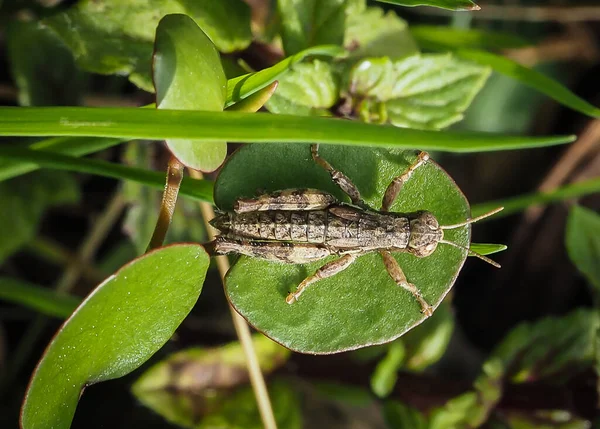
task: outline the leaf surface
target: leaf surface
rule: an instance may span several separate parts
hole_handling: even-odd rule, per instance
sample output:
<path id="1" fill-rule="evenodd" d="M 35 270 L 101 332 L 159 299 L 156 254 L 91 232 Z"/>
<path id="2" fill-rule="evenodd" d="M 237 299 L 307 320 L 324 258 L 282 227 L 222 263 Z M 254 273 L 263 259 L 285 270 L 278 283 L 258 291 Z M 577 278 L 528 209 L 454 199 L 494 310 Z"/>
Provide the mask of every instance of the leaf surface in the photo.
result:
<path id="1" fill-rule="evenodd" d="M 596 289 L 596 294 L 600 297 L 600 214 L 581 206 L 574 206 L 571 208 L 567 222 L 566 241 L 566 247 L 570 258 L 578 269 Z"/>
<path id="2" fill-rule="evenodd" d="M 424 321 L 419 305 L 412 295 L 395 284 L 388 275 L 378 254 L 372 253 L 361 257 L 345 271 L 311 286 L 298 302 L 291 305 L 285 303 L 285 296 L 324 262 L 303 265 L 281 264 L 242 256 L 233 266 L 226 277 L 227 294 L 234 307 L 255 327 L 282 345 L 300 352 L 328 354 L 391 341 Z M 344 196 L 331 181 L 327 173 L 311 160 L 309 147 L 304 145 L 250 145 L 239 150 L 224 166 L 215 184 L 215 202 L 220 209 L 229 211 L 237 198 L 255 196 L 260 189 L 266 192 L 284 189 L 309 187 L 329 191 L 345 202 Z M 385 189 L 393 177 L 402 173 L 415 156 L 413 151 L 368 150 L 349 147 L 321 147 L 321 155 L 353 180 L 367 203 L 378 208 Z M 469 207 L 465 198 L 453 182 L 437 164 L 431 162 L 417 170 L 392 208 L 393 212 L 408 212 L 425 209 L 434 213 L 443 225 L 461 221 L 469 216 Z M 441 244 L 432 256 L 421 259 L 401 253 L 395 255 L 409 280 L 419 287 L 429 304 L 437 307 L 453 283 L 466 257 L 465 251 Z M 470 227 L 447 230 L 447 238 L 465 246 L 469 245 Z"/>
<path id="3" fill-rule="evenodd" d="M 169 339 L 195 303 L 200 293 L 210 259 L 201 245 L 181 244 L 159 249 L 142 256 L 122 268 L 95 289 L 62 326 L 44 353 L 33 375 L 23 405 L 21 419 L 23 429 L 44 428 L 69 428 L 82 390 L 88 385 L 124 376 L 138 367 L 157 351 Z"/>

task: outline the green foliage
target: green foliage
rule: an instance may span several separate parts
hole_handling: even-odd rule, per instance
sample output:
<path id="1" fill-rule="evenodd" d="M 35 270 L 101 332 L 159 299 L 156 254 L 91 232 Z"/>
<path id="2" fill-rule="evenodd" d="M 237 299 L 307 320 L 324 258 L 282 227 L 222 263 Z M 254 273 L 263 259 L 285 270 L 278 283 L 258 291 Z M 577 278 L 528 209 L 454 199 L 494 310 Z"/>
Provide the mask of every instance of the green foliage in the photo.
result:
<path id="1" fill-rule="evenodd" d="M 471 250 L 478 253 L 482 255 L 489 255 L 497 253 L 503 251 L 507 249 L 507 245 L 492 244 L 472 243 L 470 247 Z"/>
<path id="2" fill-rule="evenodd" d="M 52 427 L 57 428 L 69 428 L 77 402 L 84 388 L 91 384 L 120 377 L 139 367 L 167 341 L 194 305 L 200 293 L 209 261 L 208 256 L 201 246 L 187 244 L 163 248 L 147 254 L 124 267 L 96 288 L 64 324 L 46 350 L 32 377 L 22 409 L 22 426 L 27 429 Z"/>
<path id="3" fill-rule="evenodd" d="M 254 326 L 276 341 L 294 350 L 313 353 L 332 353 L 387 342 L 401 335 L 424 320 L 419 305 L 412 295 L 397 286 L 388 275 L 378 254 L 369 254 L 361 257 L 346 270 L 313 286 L 293 305 L 286 304 L 285 295 L 324 262 L 302 265 L 276 264 L 242 256 L 229 272 L 226 281 L 227 294 L 232 304 Z M 280 145 L 275 151 L 264 145 L 251 145 L 239 150 L 224 166 L 215 185 L 215 202 L 220 209 L 230 210 L 236 198 L 253 196 L 258 188 L 266 192 L 282 189 L 309 187 L 326 190 L 344 200 L 343 196 L 324 170 L 311 161 L 309 147 L 298 145 Z M 383 193 L 392 178 L 402 173 L 414 158 L 414 152 L 375 150 L 367 152 L 349 147 L 322 147 L 322 156 L 350 177 L 358 187 L 365 201 L 373 207 L 379 207 Z M 425 209 L 431 210 L 444 225 L 468 218 L 468 204 L 454 183 L 435 163 L 430 163 L 416 171 L 391 210 L 407 212 Z M 466 252 L 447 246 L 441 246 L 431 257 L 420 259 L 404 254 L 396 255 L 407 277 L 420 288 L 428 302 L 436 307 L 451 286 L 466 257 Z M 447 238 L 465 246 L 469 244 L 469 226 L 447 231 Z"/>
<path id="4" fill-rule="evenodd" d="M 60 318 L 65 318 L 70 315 L 80 302 L 80 299 L 70 295 L 58 294 L 46 288 L 28 283 L 14 278 L 4 277 L 0 277 L 0 299 L 19 304 L 39 312 L 43 314 Z"/>
<path id="5" fill-rule="evenodd" d="M 429 25 L 416 25 L 410 27 L 410 33 L 421 48 L 431 50 L 447 50 L 452 48 L 493 49 L 500 49 L 521 48 L 530 45 L 528 41 L 517 35 L 510 33 L 487 31 L 471 28 L 467 29 Z"/>
<path id="6" fill-rule="evenodd" d="M 187 13 L 208 35 L 221 51 L 229 52 L 246 47 L 251 39 L 249 9 L 242 0 L 221 0 L 217 2 L 210 0 L 81 0 L 78 4 L 63 12 L 46 19 L 44 23 L 57 33 L 73 53 L 79 65 L 86 70 L 97 73 L 129 75 L 130 80 L 144 90 L 152 92 L 151 67 L 152 48 L 157 24 L 164 15 L 176 13 Z"/>
<path id="7" fill-rule="evenodd" d="M 429 428 L 426 419 L 418 410 L 396 401 L 387 401 L 384 405 L 384 416 L 387 424 L 390 429 L 403 429 L 407 428 L 418 429 L 425 429 Z"/>
<path id="8" fill-rule="evenodd" d="M 254 397 L 247 397 L 249 377 L 241 346 L 237 341 L 217 348 L 208 349 L 198 348 L 188 349 L 174 354 L 147 370 L 132 387 L 133 393 L 142 403 L 164 417 L 168 421 L 184 427 L 207 427 L 219 420 L 232 424 L 236 421 L 229 409 L 235 404 L 235 400 L 243 400 L 239 411 L 243 411 L 244 416 L 236 419 L 250 419 L 253 425 L 259 424 Z M 252 339 L 260 367 L 264 374 L 269 374 L 284 364 L 289 356 L 290 351 L 257 333 Z M 284 383 L 276 383 L 277 387 L 272 387 L 286 398 L 283 402 L 274 397 L 276 410 L 298 414 L 290 400 L 294 395 Z M 227 425 L 224 427 L 239 427 L 239 423 L 234 426 Z M 238 392 L 231 397 L 232 390 Z M 298 417 L 286 417 L 294 420 Z"/>
<path id="9" fill-rule="evenodd" d="M 48 208 L 68 204 L 76 203 L 80 197 L 79 189 L 76 183 L 68 173 L 36 172 L 22 177 L 0 182 L 0 208 L 0 226 L 0 261 L 2 261 L 36 236 L 42 217 Z"/>
<path id="10" fill-rule="evenodd" d="M 157 109 L 164 109 L 222 111 L 225 102 L 227 81 L 216 49 L 211 41 L 192 19 L 185 15 L 174 15 L 166 15 L 160 22 L 156 31 L 153 74 L 157 98 Z M 169 139 L 165 142 L 173 154 L 181 163 L 196 170 L 213 171 L 218 168 L 225 158 L 227 153 L 226 141 L 197 141 L 186 139 Z M 203 94 L 202 98 L 196 95 Z"/>
<path id="11" fill-rule="evenodd" d="M 389 3 L 397 5 L 412 7 L 417 6 L 428 6 L 437 7 L 445 9 L 456 10 L 479 10 L 480 8 L 476 4 L 469 0 L 376 0 L 384 3 Z"/>
<path id="12" fill-rule="evenodd" d="M 19 91 L 19 104 L 23 106 L 68 105 L 75 105 L 79 103 L 81 89 L 83 81 L 83 75 L 76 66 L 72 54 L 62 43 L 52 31 L 36 22 L 24 22 L 15 20 L 11 22 L 7 29 L 8 53 L 13 77 Z"/>
<path id="13" fill-rule="evenodd" d="M 489 68 L 481 67 L 456 59 L 451 54 L 435 55 L 424 54 L 407 57 L 401 60 L 392 61 L 388 58 L 366 59 L 355 65 L 350 74 L 348 86 L 354 109 L 365 122 L 390 123 L 396 126 L 424 129 L 441 129 L 461 120 L 462 114 L 484 83 L 490 72 Z"/>
<path id="14" fill-rule="evenodd" d="M 580 206 L 575 205 L 570 210 L 567 223 L 566 242 L 566 246 L 569 256 L 575 265 L 579 270 L 595 288 L 596 295 L 600 297 L 600 215 L 590 210 Z"/>
<path id="15" fill-rule="evenodd" d="M 313 46 L 330 44 L 341 45 L 344 37 L 346 13 L 346 0 L 277 0 L 278 7 L 282 25 L 282 40 L 285 53 L 289 56 Z"/>

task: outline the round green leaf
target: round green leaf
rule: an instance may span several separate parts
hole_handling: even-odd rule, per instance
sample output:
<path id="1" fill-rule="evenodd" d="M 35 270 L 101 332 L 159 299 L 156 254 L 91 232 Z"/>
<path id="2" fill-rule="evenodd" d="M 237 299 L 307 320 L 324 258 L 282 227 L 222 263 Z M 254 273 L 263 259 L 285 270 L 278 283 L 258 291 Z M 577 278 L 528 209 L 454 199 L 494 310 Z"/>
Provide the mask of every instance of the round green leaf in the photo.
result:
<path id="1" fill-rule="evenodd" d="M 285 303 L 285 296 L 326 261 L 303 265 L 281 264 L 241 256 L 226 277 L 227 294 L 232 304 L 253 326 L 284 346 L 305 353 L 328 354 L 391 341 L 425 320 L 415 297 L 392 282 L 378 253 L 363 255 L 345 271 L 312 285 L 295 304 Z M 309 187 L 331 192 L 343 201 L 348 200 L 330 179 L 329 174 L 311 160 L 309 145 L 283 144 L 279 145 L 247 145 L 237 152 L 224 166 L 215 184 L 215 199 L 217 206 L 230 211 L 235 199 L 283 189 Z M 333 146 L 322 146 L 319 153 L 335 167 L 342 171 L 354 181 L 366 202 L 374 208 L 379 208 L 384 191 L 392 178 L 402 173 L 415 158 L 415 152 Z M 442 225 L 464 221 L 470 214 L 468 202 L 452 180 L 438 165 L 432 161 L 417 169 L 404 188 L 391 210 L 398 212 L 428 210 L 435 214 Z M 441 244 L 432 256 L 421 259 L 402 253 L 395 254 L 408 279 L 419 288 L 430 305 L 437 307 L 454 282 L 466 257 L 466 251 Z M 470 243 L 470 226 L 460 228 L 446 231 L 446 238 L 464 246 Z"/>
<path id="2" fill-rule="evenodd" d="M 200 293 L 209 263 L 209 258 L 202 246 L 195 244 L 183 244 L 158 249 L 135 260 L 122 268 L 95 289 L 63 325 L 46 350 L 33 375 L 23 405 L 21 419 L 23 429 L 42 428 L 69 428 L 79 398 L 84 388 L 93 383 L 120 377 L 136 369 L 159 349 L 171 336 L 195 304 Z"/>
<path id="3" fill-rule="evenodd" d="M 222 111 L 225 103 L 227 81 L 220 60 L 219 54 L 212 42 L 194 21 L 186 15 L 175 14 L 165 16 L 160 22 L 156 33 L 153 74 L 157 98 L 157 109 Z M 188 139 L 167 139 L 167 144 L 172 153 L 185 165 L 198 170 L 212 171 L 219 167 L 225 158 L 227 150 L 226 141 L 201 142 Z"/>

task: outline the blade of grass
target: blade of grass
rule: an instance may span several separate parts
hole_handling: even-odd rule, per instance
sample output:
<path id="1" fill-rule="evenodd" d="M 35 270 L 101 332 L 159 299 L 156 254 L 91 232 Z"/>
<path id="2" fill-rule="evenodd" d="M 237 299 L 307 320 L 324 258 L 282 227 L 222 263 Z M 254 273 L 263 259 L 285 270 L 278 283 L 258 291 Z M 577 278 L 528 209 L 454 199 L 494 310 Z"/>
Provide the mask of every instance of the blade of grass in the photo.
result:
<path id="1" fill-rule="evenodd" d="M 118 179 L 130 180 L 163 190 L 164 186 L 164 173 L 93 159 L 85 158 L 79 158 L 50 152 L 10 147 L 0 146 L 0 159 L 12 160 L 40 167 L 64 170 L 97 175 Z M 184 179 L 180 190 L 181 194 L 191 198 L 212 203 L 212 182 L 204 180 Z"/>
<path id="2" fill-rule="evenodd" d="M 82 300 L 71 295 L 60 294 L 50 289 L 35 285 L 19 280 L 6 277 L 0 278 L 0 299 L 27 307 L 45 315 L 61 318 L 67 318 L 74 310 Z"/>
<path id="3" fill-rule="evenodd" d="M 394 147 L 398 148 L 464 152 L 502 150 L 539 147 L 567 143 L 574 141 L 574 136 L 524 137 L 471 132 L 442 132 L 407 129 L 326 118 L 277 115 L 262 113 L 216 112 L 135 109 L 131 108 L 0 108 L 0 136 L 40 136 L 57 135 L 138 138 L 159 140 L 183 138 L 204 141 L 222 140 L 252 142 L 292 142 Z"/>
<path id="4" fill-rule="evenodd" d="M 498 213 L 488 220 L 495 219 L 522 211 L 531 206 L 539 204 L 544 204 L 557 202 L 572 198 L 575 198 L 594 193 L 600 193 L 600 177 L 567 185 L 548 192 L 527 194 L 511 198 L 474 205 L 472 208 L 472 216 L 475 217 L 485 213 L 496 207 L 504 206 L 504 210 Z"/>
<path id="5" fill-rule="evenodd" d="M 592 117 L 600 118 L 600 109 L 579 97 L 559 82 L 540 73 L 535 70 L 525 67 L 512 60 L 505 57 L 488 52 L 475 50 L 460 49 L 454 52 L 460 57 L 477 63 L 482 65 L 489 66 L 495 71 L 505 75 L 533 88 L 570 108 Z"/>

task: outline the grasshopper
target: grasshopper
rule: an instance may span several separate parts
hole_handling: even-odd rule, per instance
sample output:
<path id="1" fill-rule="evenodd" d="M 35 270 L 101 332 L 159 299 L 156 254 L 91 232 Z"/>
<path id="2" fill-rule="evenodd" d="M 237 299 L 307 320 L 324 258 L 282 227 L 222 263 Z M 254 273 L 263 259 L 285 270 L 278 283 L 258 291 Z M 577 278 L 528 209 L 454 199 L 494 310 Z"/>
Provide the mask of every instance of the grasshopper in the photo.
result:
<path id="1" fill-rule="evenodd" d="M 424 210 L 411 213 L 398 213 L 388 211 L 404 185 L 418 168 L 428 162 L 429 156 L 426 152 L 421 152 L 409 168 L 391 181 L 384 194 L 381 209 L 375 211 L 363 201 L 357 188 L 345 174 L 335 168 L 318 154 L 318 145 L 311 145 L 311 153 L 313 160 L 330 174 L 331 178 L 350 199 L 351 204 L 338 201 L 333 195 L 316 189 L 291 189 L 262 195 L 255 198 L 239 198 L 234 204 L 234 211 L 221 213 L 210 222 L 220 233 L 214 242 L 216 254 L 235 253 L 282 263 L 300 264 L 314 262 L 336 254 L 341 257 L 324 265 L 300 283 L 296 289 L 288 294 L 286 302 L 291 305 L 312 285 L 322 279 L 330 277 L 349 267 L 359 256 L 372 252 L 379 252 L 387 271 L 396 284 L 410 292 L 421 306 L 421 312 L 428 317 L 433 313 L 433 307 L 426 302 L 418 288 L 407 279 L 403 271 L 391 252 L 405 252 L 421 258 L 431 255 L 439 244 L 446 244 L 462 249 L 495 266 L 500 267 L 496 262 L 456 243 L 444 240 L 443 230 L 461 227 L 497 213 L 502 207 L 480 216 L 452 225 L 440 225 L 433 213 Z"/>

